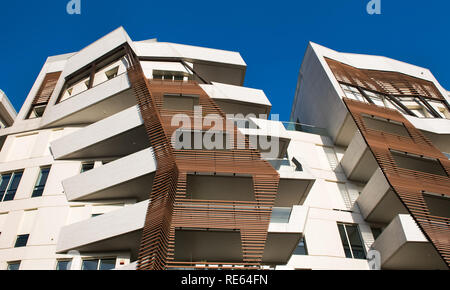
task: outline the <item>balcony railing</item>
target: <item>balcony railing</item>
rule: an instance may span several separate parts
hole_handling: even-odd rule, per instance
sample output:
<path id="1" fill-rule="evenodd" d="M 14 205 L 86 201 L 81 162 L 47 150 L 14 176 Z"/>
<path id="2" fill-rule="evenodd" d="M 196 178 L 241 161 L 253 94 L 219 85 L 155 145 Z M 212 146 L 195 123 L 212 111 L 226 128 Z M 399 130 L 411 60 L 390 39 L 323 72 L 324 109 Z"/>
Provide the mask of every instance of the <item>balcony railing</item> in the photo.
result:
<path id="1" fill-rule="evenodd" d="M 326 129 L 304 124 L 292 122 L 282 122 L 286 129 L 286 130 L 291 131 L 303 132 L 318 135 L 324 136 L 328 136 L 328 133 Z"/>

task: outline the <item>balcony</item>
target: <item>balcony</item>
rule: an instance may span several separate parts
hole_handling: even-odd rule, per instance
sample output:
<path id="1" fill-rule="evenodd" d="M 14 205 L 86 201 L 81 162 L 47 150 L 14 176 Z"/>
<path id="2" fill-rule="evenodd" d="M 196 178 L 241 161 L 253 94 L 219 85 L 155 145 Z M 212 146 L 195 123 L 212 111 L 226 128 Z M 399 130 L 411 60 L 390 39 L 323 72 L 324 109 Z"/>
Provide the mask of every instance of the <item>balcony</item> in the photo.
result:
<path id="1" fill-rule="evenodd" d="M 302 206 L 294 206 L 292 209 L 288 208 L 274 208 L 271 222 L 269 226 L 267 239 L 263 259 L 263 264 L 278 265 L 282 265 L 287 263 L 291 257 L 299 242 L 303 235 L 308 213 L 308 207 Z"/>
<path id="2" fill-rule="evenodd" d="M 148 199 L 152 186 L 157 164 L 151 148 L 149 148 L 130 155 L 65 180 L 62 182 L 68 201 L 75 201 L 100 200 L 111 199 L 123 199 L 132 198 L 139 201 Z"/>
<path id="3" fill-rule="evenodd" d="M 79 124 L 90 124 L 115 114 L 129 107 L 136 105 L 136 100 L 126 73 L 116 77 L 57 104 L 53 106 L 43 118 L 42 123 L 44 127 L 52 127 Z"/>
<path id="4" fill-rule="evenodd" d="M 144 225 L 148 204 L 148 200 L 140 203 L 130 206 L 84 221 L 63 227 L 60 233 L 56 249 L 56 252 L 62 254 L 74 250 L 84 253 L 127 251 L 131 252 L 131 260 L 136 261 L 139 249 L 142 229 Z"/>
<path id="5" fill-rule="evenodd" d="M 240 132 L 248 137 L 250 143 L 254 148 L 258 148 L 261 153 L 263 158 L 268 159 L 272 159 L 281 158 L 285 156 L 291 139 L 287 131 L 281 122 L 257 118 L 250 118 L 248 119 L 234 119 L 234 120 L 238 127 Z"/>
<path id="6" fill-rule="evenodd" d="M 70 134 L 51 143 L 51 150 L 55 159 L 93 159 L 123 156 L 148 148 L 150 145 L 139 110 L 138 106 L 134 106 L 116 114 Z"/>
<path id="7" fill-rule="evenodd" d="M 445 263 L 440 257 L 431 243 L 427 240 L 411 216 L 402 214 L 395 217 L 393 221 L 388 226 L 377 239 L 372 246 L 375 250 L 379 251 L 381 255 L 381 268 L 387 270 L 391 269 L 418 270 L 441 270 L 448 269 Z"/>
<path id="8" fill-rule="evenodd" d="M 226 114 L 241 114 L 245 117 L 250 114 L 254 114 L 258 118 L 261 114 L 265 115 L 269 115 L 272 106 L 267 97 L 262 90 L 224 84 L 218 83 L 214 83 L 211 85 L 201 85 L 202 89 L 212 98 L 223 111 Z"/>
<path id="9" fill-rule="evenodd" d="M 275 207 L 291 207 L 295 205 L 302 205 L 306 199 L 316 179 L 312 176 L 304 165 L 299 165 L 297 166 L 293 164 L 287 159 L 275 159 L 268 161 L 280 175 L 279 187 L 277 197 L 275 201 Z"/>
<path id="10" fill-rule="evenodd" d="M 393 220 L 393 218 L 399 214 L 408 214 L 407 210 L 395 192 L 391 188 L 381 170 L 382 169 L 377 169 L 363 190 L 357 201 L 358 205 L 365 220 L 369 222 L 387 224 Z"/>
<path id="11" fill-rule="evenodd" d="M 373 175 L 375 171 L 378 167 L 378 165 L 372 153 L 366 144 L 363 138 L 358 131 L 354 136 L 343 157 L 341 161 L 341 164 L 345 172 L 348 179 L 353 181 L 362 182 L 367 182 Z"/>

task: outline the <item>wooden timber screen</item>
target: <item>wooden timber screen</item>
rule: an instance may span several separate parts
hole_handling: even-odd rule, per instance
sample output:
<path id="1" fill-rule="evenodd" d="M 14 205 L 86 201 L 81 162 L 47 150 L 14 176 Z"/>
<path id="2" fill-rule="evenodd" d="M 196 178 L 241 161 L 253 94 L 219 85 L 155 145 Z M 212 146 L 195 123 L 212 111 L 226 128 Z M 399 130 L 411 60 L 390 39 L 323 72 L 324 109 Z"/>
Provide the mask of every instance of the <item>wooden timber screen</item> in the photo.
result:
<path id="1" fill-rule="evenodd" d="M 201 118 L 207 114 L 216 114 L 223 124 L 227 123 L 224 113 L 196 82 L 155 80 L 149 81 L 145 76 L 137 58 L 129 54 L 130 67 L 128 73 L 132 88 L 136 96 L 147 133 L 158 163 L 143 231 L 137 269 L 142 270 L 157 270 L 173 268 L 191 268 L 201 264 L 205 265 L 205 261 L 175 261 L 176 229 L 185 228 L 196 229 L 231 230 L 239 231 L 241 235 L 242 261 L 229 263 L 225 262 L 208 261 L 208 264 L 223 265 L 239 268 L 257 268 L 261 266 L 273 206 L 278 191 L 279 175 L 268 162 L 263 160 L 257 149 L 250 149 L 248 139 L 240 134 L 236 126 L 224 126 L 228 144 L 234 145 L 232 150 L 176 150 L 171 143 L 172 135 L 179 126 L 171 126 L 172 118 L 175 114 L 183 113 L 189 116 L 194 125 L 194 111 L 173 111 L 163 108 L 164 94 L 185 94 L 198 96 L 199 103 L 203 111 Z M 241 201 L 194 200 L 187 197 L 187 177 L 189 173 L 221 174 L 247 176 L 252 176 L 255 202 Z M 208 126 L 201 125 L 201 130 L 209 130 Z M 193 126 L 184 129 L 194 130 Z"/>
<path id="2" fill-rule="evenodd" d="M 356 68 L 331 59 L 326 58 L 326 61 L 337 80 L 342 83 L 378 92 L 382 94 L 394 96 L 417 96 L 426 97 L 432 99 L 444 101 L 445 100 L 442 95 L 433 83 L 429 81 L 407 75 L 396 72 L 391 72 Z"/>
<path id="3" fill-rule="evenodd" d="M 450 266 L 450 219 L 445 217 L 433 216 L 424 198 L 424 192 L 444 195 L 450 198 L 450 162 L 443 153 L 439 150 L 416 128 L 398 111 L 344 98 L 344 101 L 356 124 L 375 157 L 382 171 L 393 189 L 428 239 L 435 247 L 448 266 Z M 392 155 L 391 150 L 406 152 L 438 160 L 446 172 L 447 176 L 438 175 L 402 168 L 397 165 Z M 366 125 L 363 118 L 364 114 L 378 117 L 403 123 L 410 137 L 399 136 L 385 132 L 370 129 Z"/>
<path id="4" fill-rule="evenodd" d="M 450 268 L 450 218 L 432 215 L 424 197 L 424 193 L 431 193 L 443 195 L 450 197 L 450 162 L 445 155 L 398 111 L 349 99 L 343 98 L 346 106 L 387 180 L 395 192 L 427 238 L 433 245 L 446 264 Z M 419 96 L 439 100 L 445 100 L 440 92 L 432 82 L 395 72 L 389 72 L 356 68 L 331 59 L 325 58 L 334 75 L 339 82 L 389 95 L 404 96 Z M 397 165 L 390 150 L 410 153 L 434 159 L 440 163 L 447 176 L 438 175 L 402 168 Z M 363 118 L 363 115 L 370 115 L 402 123 L 409 134 L 409 138 L 367 128 Z"/>

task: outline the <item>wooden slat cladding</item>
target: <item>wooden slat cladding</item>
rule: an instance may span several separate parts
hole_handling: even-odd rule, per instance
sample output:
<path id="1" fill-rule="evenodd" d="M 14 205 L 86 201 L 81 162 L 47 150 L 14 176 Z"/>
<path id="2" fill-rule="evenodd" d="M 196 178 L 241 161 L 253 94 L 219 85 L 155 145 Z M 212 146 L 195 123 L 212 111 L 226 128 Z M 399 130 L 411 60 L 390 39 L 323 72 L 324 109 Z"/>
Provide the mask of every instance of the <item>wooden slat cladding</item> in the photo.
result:
<path id="1" fill-rule="evenodd" d="M 176 230 L 184 228 L 195 229 L 211 229 L 219 231 L 237 231 L 241 232 L 242 254 L 242 261 L 237 263 L 214 263 L 229 266 L 234 265 L 240 268 L 253 268 L 261 265 L 272 210 L 278 190 L 279 176 L 270 164 L 262 159 L 258 150 L 250 149 L 249 142 L 245 136 L 241 136 L 235 125 L 224 127 L 223 133 L 236 138 L 228 140 L 228 144 L 233 145 L 231 150 L 177 150 L 171 146 L 171 136 L 179 127 L 171 125 L 172 117 L 181 111 L 173 111 L 163 108 L 164 94 L 186 94 L 198 96 L 199 102 L 203 109 L 201 121 L 206 114 L 216 114 L 219 118 L 219 122 L 227 123 L 223 112 L 196 82 L 146 80 L 138 60 L 134 58 L 133 65 L 128 71 L 130 81 L 138 102 L 148 136 L 155 153 L 158 164 L 143 232 L 138 264 L 138 270 L 154 270 L 181 267 L 195 267 L 200 264 L 205 264 L 205 261 L 175 261 Z M 253 181 L 255 201 L 239 201 L 199 200 L 188 198 L 187 189 L 187 175 L 192 173 L 226 175 L 226 176 L 243 175 L 252 177 Z M 193 122 L 185 129 L 194 129 L 194 113 L 190 111 L 183 111 Z M 206 130 L 211 127 L 202 125 L 200 130 Z"/>
<path id="2" fill-rule="evenodd" d="M 438 150 L 433 144 L 398 111 L 356 101 L 344 97 L 345 103 L 347 107 L 369 147 L 373 153 L 380 167 L 391 186 L 430 242 L 434 245 L 440 255 L 450 268 L 450 219 L 446 217 L 433 216 L 424 198 L 424 192 L 433 193 L 450 197 L 450 162 L 443 153 Z M 419 171 L 401 168 L 397 164 L 392 154 L 392 150 L 410 153 L 438 160 L 448 176 L 437 175 Z M 408 132 L 410 137 L 399 136 L 384 132 L 369 129 L 364 122 L 363 115 L 371 115 L 403 123 Z"/>
<path id="3" fill-rule="evenodd" d="M 38 105 L 47 104 L 56 86 L 58 80 L 62 72 L 55 72 L 51 73 L 47 73 L 34 99 L 32 104 L 34 105 Z"/>
<path id="4" fill-rule="evenodd" d="M 359 69 L 328 58 L 325 58 L 336 79 L 340 82 L 360 87 L 387 95 L 402 96 L 420 96 L 440 100 L 445 100 L 440 92 L 432 82 L 397 72 L 391 72 L 363 69 Z"/>

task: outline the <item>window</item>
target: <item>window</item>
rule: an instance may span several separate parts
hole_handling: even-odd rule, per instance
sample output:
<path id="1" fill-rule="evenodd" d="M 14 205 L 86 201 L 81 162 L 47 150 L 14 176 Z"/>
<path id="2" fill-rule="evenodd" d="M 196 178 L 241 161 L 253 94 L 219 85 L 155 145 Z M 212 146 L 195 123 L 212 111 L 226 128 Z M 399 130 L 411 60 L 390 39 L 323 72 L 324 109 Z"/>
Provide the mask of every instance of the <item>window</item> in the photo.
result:
<path id="1" fill-rule="evenodd" d="M 394 109 L 397 108 L 385 95 L 378 93 L 362 89 L 365 95 L 369 98 L 370 98 L 373 103 L 378 106 Z"/>
<path id="2" fill-rule="evenodd" d="M 397 97 L 398 100 L 406 107 L 416 116 L 420 118 L 434 118 L 433 112 L 418 98 L 416 97 Z"/>
<path id="3" fill-rule="evenodd" d="M 111 270 L 115 268 L 116 263 L 116 259 L 115 258 L 113 259 L 89 259 L 83 260 L 82 265 L 82 270 Z"/>
<path id="4" fill-rule="evenodd" d="M 187 73 L 180 71 L 169 71 L 153 70 L 153 79 L 158 80 L 178 81 L 190 80 L 190 75 Z"/>
<path id="5" fill-rule="evenodd" d="M 302 172 L 303 170 L 302 164 L 294 157 L 292 160 L 292 161 L 296 167 L 295 171 L 297 171 Z"/>
<path id="6" fill-rule="evenodd" d="M 382 229 L 380 228 L 375 227 L 371 227 L 371 230 L 375 241 L 381 234 L 382 232 Z"/>
<path id="7" fill-rule="evenodd" d="M 33 105 L 28 116 L 28 120 L 29 119 L 39 118 L 42 117 L 45 111 L 47 105 L 46 104 L 44 105 Z"/>
<path id="8" fill-rule="evenodd" d="M 54 90 L 58 80 L 62 72 L 54 72 L 46 74 L 43 80 L 39 89 L 36 94 L 32 103 L 32 106 L 28 114 L 27 118 L 29 119 L 42 117 L 43 114 L 51 96 Z"/>
<path id="9" fill-rule="evenodd" d="M 198 96 L 194 96 L 175 94 L 174 95 L 170 94 L 166 94 L 165 96 L 164 94 L 164 99 L 163 108 L 169 110 L 174 110 L 193 111 L 195 105 L 196 107 L 199 103 L 199 98 Z"/>
<path id="10" fill-rule="evenodd" d="M 338 223 L 338 227 L 340 235 L 343 245 L 345 254 L 347 258 L 362 259 L 366 259 L 366 256 L 361 236 L 357 225 L 343 224 Z"/>
<path id="11" fill-rule="evenodd" d="M 83 163 L 81 169 L 81 173 L 91 170 L 94 168 L 94 162 L 89 162 L 91 163 Z"/>
<path id="12" fill-rule="evenodd" d="M 390 150 L 396 165 L 399 167 L 404 169 L 417 171 L 431 174 L 443 176 L 447 177 L 448 176 L 446 172 L 438 159 L 425 157 L 410 153 L 402 152 L 394 150 Z"/>
<path id="13" fill-rule="evenodd" d="M 410 136 L 406 128 L 403 123 L 401 123 L 379 117 L 366 115 L 367 114 L 363 114 L 363 116 L 364 124 L 370 129 L 397 135 L 406 137 L 410 137 Z"/>
<path id="14" fill-rule="evenodd" d="M 57 261 L 56 270 L 70 270 L 71 262 L 71 260 L 59 260 Z"/>
<path id="15" fill-rule="evenodd" d="M 347 97 L 351 99 L 367 103 L 367 101 L 361 93 L 358 88 L 351 86 L 343 84 L 341 84 L 341 86 L 346 96 Z"/>
<path id="16" fill-rule="evenodd" d="M 7 270 L 19 270 L 20 268 L 21 261 L 20 263 L 20 261 L 17 261 L 13 262 L 8 262 Z"/>
<path id="17" fill-rule="evenodd" d="M 429 192 L 424 192 L 423 195 L 425 201 L 427 205 L 429 211 L 432 216 L 436 216 L 445 218 L 450 219 L 450 197 L 446 195 L 442 194 L 438 194 Z"/>
<path id="18" fill-rule="evenodd" d="M 119 68 L 119 66 L 116 66 L 116 67 L 112 69 L 107 71 L 108 72 L 105 72 L 107 79 L 110 80 L 116 77 L 117 77 Z"/>
<path id="19" fill-rule="evenodd" d="M 50 171 L 50 167 L 44 167 L 46 168 L 41 168 L 41 170 L 35 186 L 32 195 L 32 197 L 41 197 L 43 193 L 48 176 Z"/>
<path id="20" fill-rule="evenodd" d="M 274 207 L 272 211 L 271 223 L 289 223 L 290 218 L 292 210 L 292 208 L 278 208 Z"/>
<path id="21" fill-rule="evenodd" d="M 297 247 L 294 251 L 293 255 L 308 255 L 308 253 L 305 239 L 303 236 L 300 241 Z"/>
<path id="22" fill-rule="evenodd" d="M 14 199 L 16 192 L 23 174 L 23 172 L 13 172 L 15 173 L 4 174 L 1 176 L 0 187 L 0 201 L 9 201 Z"/>
<path id="23" fill-rule="evenodd" d="M 16 241 L 14 248 L 15 246 L 15 248 L 24 247 L 26 246 L 29 238 L 29 234 L 26 234 L 22 235 L 18 235 Z"/>

